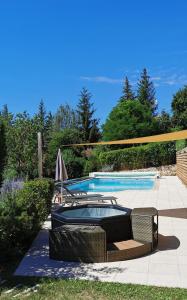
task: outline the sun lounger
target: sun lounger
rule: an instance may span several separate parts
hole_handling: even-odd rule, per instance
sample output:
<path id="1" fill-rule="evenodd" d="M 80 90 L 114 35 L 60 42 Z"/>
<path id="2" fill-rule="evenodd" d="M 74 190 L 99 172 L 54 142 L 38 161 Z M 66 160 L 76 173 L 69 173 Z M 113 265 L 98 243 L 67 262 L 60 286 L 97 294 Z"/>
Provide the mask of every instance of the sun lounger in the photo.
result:
<path id="1" fill-rule="evenodd" d="M 61 189 L 61 186 L 57 185 L 57 190 L 58 190 L 60 194 L 62 189 L 62 196 L 65 202 L 65 203 L 70 204 L 73 206 L 74 204 L 78 204 L 82 202 L 92 201 L 96 202 L 100 202 L 100 203 L 108 201 L 112 203 L 110 204 L 117 204 L 116 197 L 112 196 L 104 196 L 101 194 L 87 194 L 86 192 L 82 193 L 82 191 L 73 190 L 73 191 L 67 188 L 67 186 L 63 185 Z"/>

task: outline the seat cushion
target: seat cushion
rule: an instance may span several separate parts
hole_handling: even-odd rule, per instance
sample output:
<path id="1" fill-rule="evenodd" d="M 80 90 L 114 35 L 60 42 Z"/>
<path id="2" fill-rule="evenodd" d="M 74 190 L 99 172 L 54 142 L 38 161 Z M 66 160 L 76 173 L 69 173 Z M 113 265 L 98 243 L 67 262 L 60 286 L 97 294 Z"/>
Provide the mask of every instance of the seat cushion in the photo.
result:
<path id="1" fill-rule="evenodd" d="M 107 246 L 107 250 L 122 250 L 134 248 L 138 247 L 143 245 L 144 244 L 137 241 L 131 239 L 131 240 L 117 242 L 108 244 Z"/>

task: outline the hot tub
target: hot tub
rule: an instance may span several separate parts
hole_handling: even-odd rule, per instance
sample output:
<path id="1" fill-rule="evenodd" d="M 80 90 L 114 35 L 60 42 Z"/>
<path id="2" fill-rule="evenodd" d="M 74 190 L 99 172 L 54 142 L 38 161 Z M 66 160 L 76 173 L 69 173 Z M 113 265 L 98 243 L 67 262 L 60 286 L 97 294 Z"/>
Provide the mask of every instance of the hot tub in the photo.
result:
<path id="1" fill-rule="evenodd" d="M 131 230 L 131 221 L 130 219 L 131 209 L 127 208 L 117 205 L 108 205 L 89 204 L 85 205 L 81 205 L 72 207 L 62 207 L 52 213 L 52 227 L 53 229 L 57 227 L 69 224 L 79 224 L 96 225 L 101 226 L 105 230 L 107 242 L 114 242 L 131 239 L 132 235 Z"/>

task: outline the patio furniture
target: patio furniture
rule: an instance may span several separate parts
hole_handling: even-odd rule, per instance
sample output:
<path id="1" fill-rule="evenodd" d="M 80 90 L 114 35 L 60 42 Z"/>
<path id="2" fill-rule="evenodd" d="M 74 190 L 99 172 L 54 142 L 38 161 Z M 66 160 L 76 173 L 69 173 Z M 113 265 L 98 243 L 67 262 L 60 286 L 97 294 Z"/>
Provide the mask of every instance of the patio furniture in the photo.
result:
<path id="1" fill-rule="evenodd" d="M 67 261 L 75 261 L 91 263 L 104 262 L 108 262 L 131 259 L 143 256 L 151 252 L 151 243 L 144 242 L 141 243 L 131 239 L 131 240 L 124 241 L 111 243 L 107 243 L 106 236 L 106 232 L 100 226 L 86 225 L 75 225 L 65 225 L 49 231 L 49 255 L 51 259 Z"/>
<path id="2" fill-rule="evenodd" d="M 145 242 L 151 243 L 152 247 L 152 251 L 157 246 L 158 242 L 158 212 L 156 208 L 150 207 L 147 207 L 143 208 L 135 208 L 133 209 L 131 214 L 132 230 L 133 237 L 136 241 Z"/>
<path id="3" fill-rule="evenodd" d="M 58 227 L 54 228 L 49 231 L 49 252 L 50 258 L 60 260 L 88 262 L 109 262 L 136 258 L 150 253 L 154 250 L 158 242 L 158 211 L 154 208 L 141 208 L 137 209 L 134 209 L 131 215 L 131 218 L 127 219 L 128 224 L 121 224 L 121 230 L 125 232 L 125 236 L 119 236 L 118 231 L 114 226 L 112 237 L 106 232 L 112 228 L 112 222 L 108 228 L 103 226 L 102 222 L 97 224 L 73 224 L 66 225 L 59 222 Z"/>
<path id="4" fill-rule="evenodd" d="M 65 225 L 49 231 L 49 254 L 50 258 L 58 260 L 72 261 L 89 262 L 102 262 L 106 261 L 106 235 L 104 230 L 100 226 L 76 225 Z"/>
<path id="5" fill-rule="evenodd" d="M 151 247 L 151 243 L 144 242 L 139 242 L 135 240 L 131 239 L 132 240 L 129 240 L 113 243 L 107 245 L 107 261 L 109 262 L 116 261 L 127 260 L 137 258 L 145 255 L 150 253 L 152 248 Z"/>
<path id="6" fill-rule="evenodd" d="M 87 224 L 98 225 L 105 230 L 107 243 L 116 242 L 118 241 L 131 239 L 132 235 L 130 213 L 131 215 L 131 209 L 123 207 L 118 205 L 104 204 L 83 204 L 85 205 L 74 206 L 68 207 L 70 206 L 62 207 L 58 208 L 56 211 L 52 212 L 51 219 L 52 230 L 63 225 L 74 224 L 80 225 Z"/>
<path id="7" fill-rule="evenodd" d="M 92 201 L 99 202 L 103 202 L 108 201 L 112 203 L 110 204 L 117 204 L 116 197 L 112 196 L 104 196 L 101 194 L 87 194 L 86 192 L 78 191 L 79 190 L 72 191 L 67 188 L 67 186 L 63 185 L 62 192 L 62 196 L 66 204 L 71 204 L 72 206 L 80 203 L 81 202 Z M 60 186 L 57 186 L 57 189 L 61 190 Z"/>

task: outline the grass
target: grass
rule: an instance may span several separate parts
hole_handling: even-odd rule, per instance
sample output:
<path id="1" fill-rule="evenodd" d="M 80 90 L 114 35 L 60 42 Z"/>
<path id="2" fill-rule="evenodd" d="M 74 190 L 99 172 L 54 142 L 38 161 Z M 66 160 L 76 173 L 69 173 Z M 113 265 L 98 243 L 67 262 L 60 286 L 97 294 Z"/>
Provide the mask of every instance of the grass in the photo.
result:
<path id="1" fill-rule="evenodd" d="M 106 299 L 110 300 L 129 299 L 139 300 L 148 299 L 150 300 L 155 299 L 161 299 L 166 300 L 173 299 L 187 299 L 187 290 L 183 289 L 173 288 L 163 288 L 128 284 L 108 283 L 78 280 L 48 279 L 24 278 L 19 278 L 18 282 L 15 278 L 7 284 L 1 290 L 0 299 L 4 300 L 21 299 L 43 299 L 47 300 L 52 299 L 75 300 L 85 299 L 83 300 L 98 299 L 104 300 Z M 40 284 L 36 293 L 32 292 L 27 296 L 22 292 L 36 284 Z M 12 288 L 16 284 L 21 282 L 23 286 L 17 289 L 10 294 L 6 294 L 6 291 Z M 17 298 L 13 296 L 18 295 Z"/>
<path id="2" fill-rule="evenodd" d="M 16 260 L 14 263 L 10 262 L 1 268 L 1 280 L 4 279 L 8 280 L 0 287 L 0 300 L 25 299 L 30 299 L 35 300 L 42 299 L 49 300 L 53 299 L 58 300 L 62 299 L 65 300 L 89 300 L 93 299 L 102 300 L 116 300 L 123 299 L 142 300 L 146 299 L 153 300 L 178 300 L 187 299 L 187 289 L 155 287 L 139 285 L 114 283 L 105 283 L 96 281 L 76 280 L 54 279 L 30 277 L 18 277 L 12 276 L 13 271 L 20 260 Z M 18 284 L 22 284 L 22 286 L 18 287 L 10 293 L 6 294 L 7 291 L 13 288 Z M 36 291 L 32 290 L 34 285 L 38 285 Z"/>

